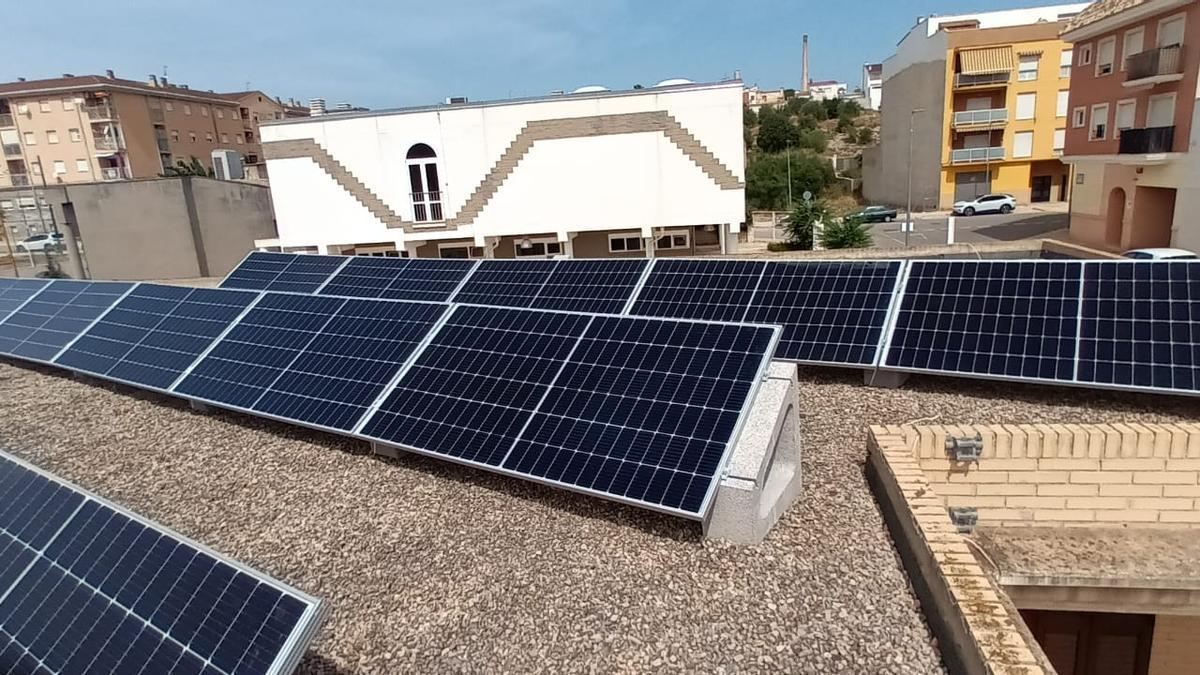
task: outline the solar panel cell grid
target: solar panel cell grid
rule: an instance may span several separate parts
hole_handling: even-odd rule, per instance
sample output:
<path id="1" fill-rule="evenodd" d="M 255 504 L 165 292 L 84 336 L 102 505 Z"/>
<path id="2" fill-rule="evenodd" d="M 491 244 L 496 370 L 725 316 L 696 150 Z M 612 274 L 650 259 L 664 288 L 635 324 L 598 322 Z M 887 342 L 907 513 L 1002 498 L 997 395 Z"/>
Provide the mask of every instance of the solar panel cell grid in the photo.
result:
<path id="1" fill-rule="evenodd" d="M 338 295 L 342 296 L 442 302 L 446 301 L 474 266 L 476 262 L 471 260 L 413 259 L 359 256 L 351 259 L 319 292 L 323 295 Z"/>
<path id="2" fill-rule="evenodd" d="M 887 366 L 944 372 L 1034 379 L 1073 380 L 1082 267 L 1077 262 L 936 262 L 920 261 L 912 263 L 885 362 Z"/>
<path id="3" fill-rule="evenodd" d="M 50 281 L 42 279 L 0 279 L 0 321 L 4 320 L 10 314 L 16 310 L 30 298 L 46 286 Z"/>
<path id="4" fill-rule="evenodd" d="M 1185 391 L 1200 391 L 1200 262 L 1145 262 L 1085 263 L 1078 378 L 1082 382 Z"/>
<path id="5" fill-rule="evenodd" d="M 0 324 L 0 353 L 46 362 L 52 359 L 63 347 L 80 334 L 100 315 L 118 300 L 134 284 L 115 282 L 90 282 L 67 280 L 55 280 Z"/>
<path id="6" fill-rule="evenodd" d="M 618 314 L 622 312 L 649 262 L 644 259 L 611 259 L 607 260 L 560 260 L 532 303 L 532 307 L 551 310 L 574 311 Z"/>
<path id="7" fill-rule="evenodd" d="M 224 279 L 219 287 L 239 289 L 302 293 L 315 293 L 346 261 L 346 257 L 303 254 L 272 253 L 255 251 L 250 254 Z"/>
<path id="8" fill-rule="evenodd" d="M 698 319 L 718 321 L 742 321 L 767 264 L 761 261 L 662 259 L 656 261 L 630 312 L 634 315 Z"/>
<path id="9" fill-rule="evenodd" d="M 558 261 L 540 259 L 536 260 L 483 260 L 453 298 L 453 302 L 506 307 L 528 307 L 546 284 Z"/>
<path id="10" fill-rule="evenodd" d="M 259 295 L 253 292 L 140 284 L 57 357 L 56 363 L 63 366 L 148 387 L 166 389 Z"/>

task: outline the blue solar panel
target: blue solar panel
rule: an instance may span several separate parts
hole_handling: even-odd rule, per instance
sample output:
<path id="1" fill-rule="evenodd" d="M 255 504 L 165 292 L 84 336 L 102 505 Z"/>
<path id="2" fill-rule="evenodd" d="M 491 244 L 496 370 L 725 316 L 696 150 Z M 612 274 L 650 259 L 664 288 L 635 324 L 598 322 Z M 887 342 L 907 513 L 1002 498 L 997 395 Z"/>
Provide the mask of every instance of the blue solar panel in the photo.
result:
<path id="1" fill-rule="evenodd" d="M 576 260 L 560 260 L 529 306 L 536 308 L 554 310 L 620 314 L 631 297 L 649 262 L 645 259 L 580 259 Z"/>
<path id="2" fill-rule="evenodd" d="M 438 259 L 415 259 L 361 256 L 353 258 L 319 291 L 324 295 L 438 302 L 446 301 L 476 264 L 474 260 Z"/>
<path id="3" fill-rule="evenodd" d="M 1041 261 L 915 261 L 911 266 L 885 359 L 885 366 L 903 369 L 1027 379 L 1074 380 L 1082 264 L 1077 262 Z"/>
<path id="4" fill-rule="evenodd" d="M 0 670 L 6 673 L 188 673 L 208 675 L 264 675 L 292 673 L 321 620 L 322 603 L 16 460 L 0 452 Z"/>
<path id="5" fill-rule="evenodd" d="M 341 431 L 350 431 L 447 309 L 441 304 L 278 294 L 267 294 L 213 347 L 173 389 L 181 395 L 314 426 Z"/>
<path id="6" fill-rule="evenodd" d="M 55 363 L 65 367 L 151 388 L 167 389 L 258 296 L 257 292 L 140 284 L 95 323 L 55 359 Z"/>
<path id="7" fill-rule="evenodd" d="M 222 282 L 220 288 L 226 288 L 301 293 L 314 293 L 347 261 L 347 257 L 318 255 L 262 252 L 256 251 L 249 254 Z"/>
<path id="8" fill-rule="evenodd" d="M 466 282 L 454 297 L 452 302 L 507 307 L 529 307 L 549 279 L 558 261 L 543 259 L 527 260 L 485 260 L 480 262 Z"/>
<path id="9" fill-rule="evenodd" d="M 534 410 L 590 320 L 588 316 L 487 307 L 458 306 L 362 428 L 364 436 L 451 457 L 497 467 Z"/>
<path id="10" fill-rule="evenodd" d="M 1080 382 L 1192 392 L 1200 392 L 1200 262 L 1184 261 L 1155 262 L 1091 262 L 1085 263 L 1078 374 Z"/>
<path id="11" fill-rule="evenodd" d="M 14 279 L 2 278 L 0 282 L 0 321 L 2 321 L 48 284 L 50 280 L 42 279 Z"/>
<path id="12" fill-rule="evenodd" d="M 776 329 L 770 327 L 615 317 L 595 317 L 527 427 L 503 464 L 505 469 L 578 488 L 691 515 L 702 515 L 736 430 L 769 358 Z"/>
<path id="13" fill-rule="evenodd" d="M 79 335 L 99 316 L 116 302 L 134 284 L 115 282 L 94 282 L 67 280 L 54 280 L 49 285 L 0 323 L 0 353 L 43 362 L 50 361 L 62 348 Z"/>
<path id="14" fill-rule="evenodd" d="M 633 315 L 725 321 L 742 321 L 766 266 L 765 261 L 737 260 L 660 259 L 655 262 L 629 313 Z"/>
<path id="15" fill-rule="evenodd" d="M 899 261 L 782 261 L 768 263 L 745 317 L 746 322 L 783 326 L 783 334 L 774 357 L 787 360 L 845 365 L 872 365 L 876 362 L 891 303 L 894 297 L 901 265 Z"/>

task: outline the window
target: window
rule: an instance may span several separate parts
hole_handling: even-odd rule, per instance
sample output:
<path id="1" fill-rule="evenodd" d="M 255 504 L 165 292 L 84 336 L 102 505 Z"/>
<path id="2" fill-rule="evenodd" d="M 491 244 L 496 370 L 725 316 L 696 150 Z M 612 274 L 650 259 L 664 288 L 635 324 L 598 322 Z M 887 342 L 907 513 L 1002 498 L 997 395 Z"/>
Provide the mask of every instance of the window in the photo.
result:
<path id="1" fill-rule="evenodd" d="M 551 257 L 563 254 L 563 244 L 555 239 L 529 239 L 519 239 L 514 242 L 514 249 L 516 257 Z"/>
<path id="2" fill-rule="evenodd" d="M 49 130 L 46 132 L 47 138 L 47 144 L 59 144 L 59 138 L 56 130 Z"/>
<path id="3" fill-rule="evenodd" d="M 197 136 L 195 132 L 189 132 L 189 138 L 191 143 L 195 143 L 197 140 Z"/>
<path id="4" fill-rule="evenodd" d="M 1176 97 L 1175 93 L 1152 95 L 1148 101 L 1146 127 L 1151 128 L 1168 127 L 1174 125 L 1174 121 L 1176 102 Z"/>
<path id="5" fill-rule="evenodd" d="M 1160 47 L 1177 46 L 1182 44 L 1184 33 L 1184 15 L 1180 14 L 1161 20 L 1158 25 L 1158 29 L 1156 37 L 1156 47 Z"/>
<path id="6" fill-rule="evenodd" d="M 39 108 L 41 112 L 47 112 L 47 113 L 51 111 L 50 102 L 49 100 L 43 100 L 39 102 Z"/>
<path id="7" fill-rule="evenodd" d="M 1033 131 L 1024 131 L 1014 133 L 1013 154 L 1013 158 L 1029 157 L 1032 155 L 1033 143 Z"/>
<path id="8" fill-rule="evenodd" d="M 463 243 L 452 243 L 450 244 L 439 244 L 439 258 L 483 258 L 483 248 Z"/>
<path id="9" fill-rule="evenodd" d="M 1092 47 L 1090 43 L 1082 46 L 1078 48 L 1079 53 L 1077 65 L 1084 66 L 1091 64 L 1092 60 Z"/>
<path id="10" fill-rule="evenodd" d="M 1128 58 L 1143 51 L 1144 31 L 1145 30 L 1141 27 L 1124 32 L 1122 47 L 1122 56 L 1120 66 L 1121 71 L 1125 69 Z"/>
<path id="11" fill-rule="evenodd" d="M 55 160 L 53 163 L 54 171 L 55 175 L 61 175 L 67 173 L 67 169 L 65 161 L 59 160 Z"/>
<path id="12" fill-rule="evenodd" d="M 609 242 L 609 248 L 610 252 L 620 252 L 641 251 L 644 247 L 644 243 L 641 237 L 637 234 L 623 234 L 611 235 L 608 236 Z"/>
<path id="13" fill-rule="evenodd" d="M 239 133 L 235 135 L 235 140 L 236 144 L 240 145 L 243 144 L 243 134 Z"/>
<path id="14" fill-rule="evenodd" d="M 1020 55 L 1019 60 L 1018 81 L 1027 81 L 1036 80 L 1038 76 L 1038 70 L 1040 58 L 1040 54 Z"/>
<path id="15" fill-rule="evenodd" d="M 1057 92 L 1056 111 L 1056 117 L 1061 117 L 1065 118 L 1067 116 L 1069 95 L 1069 90 L 1061 90 Z"/>
<path id="16" fill-rule="evenodd" d="M 75 103 L 74 99 L 70 97 L 62 98 L 62 106 L 64 111 L 73 111 L 75 108 Z"/>
<path id="17" fill-rule="evenodd" d="M 18 103 L 17 108 L 17 113 L 24 115 L 29 113 L 29 109 L 28 104 L 24 103 Z"/>
<path id="18" fill-rule="evenodd" d="M 172 111 L 174 110 L 174 106 L 172 101 L 167 100 L 163 102 L 164 109 L 167 111 Z"/>
<path id="19" fill-rule="evenodd" d="M 1053 137 L 1053 144 L 1052 149 L 1057 152 L 1061 152 L 1065 145 L 1065 129 L 1055 129 Z"/>
<path id="20" fill-rule="evenodd" d="M 1114 125 L 1116 130 L 1120 131 L 1134 127 L 1136 111 L 1136 99 L 1126 99 L 1116 103 Z"/>
<path id="21" fill-rule="evenodd" d="M 183 106 L 183 111 L 185 115 L 189 115 L 189 117 L 192 113 L 191 109 L 190 104 L 184 103 Z"/>
<path id="22" fill-rule="evenodd" d="M 209 111 L 207 106 L 202 106 L 199 109 L 202 117 L 209 117 Z"/>
<path id="23" fill-rule="evenodd" d="M 227 143 L 229 142 L 229 138 L 227 133 L 222 132 L 220 135 L 221 142 L 223 143 Z"/>
<path id="24" fill-rule="evenodd" d="M 1072 128 L 1080 128 L 1085 126 L 1086 122 L 1086 108 L 1081 106 L 1074 108 L 1072 118 Z"/>
<path id="25" fill-rule="evenodd" d="M 1073 55 L 1073 51 L 1070 49 L 1066 49 L 1060 53 L 1060 63 L 1059 78 L 1066 78 L 1070 77 L 1071 71 L 1071 66 Z"/>
<path id="26" fill-rule="evenodd" d="M 670 231 L 656 239 L 655 244 L 655 249 L 660 250 L 683 249 L 689 248 L 689 236 L 686 230 Z"/>
<path id="27" fill-rule="evenodd" d="M 90 162 L 86 159 L 76 159 L 76 168 L 78 173 L 90 173 Z"/>
<path id="28" fill-rule="evenodd" d="M 1019 120 L 1033 119 L 1035 115 L 1036 101 L 1036 93 L 1030 92 L 1026 93 L 1018 93 L 1016 100 L 1016 114 L 1015 118 Z"/>
<path id="29" fill-rule="evenodd" d="M 34 161 L 30 163 L 30 172 L 36 175 L 42 175 L 42 167 L 40 161 Z"/>
<path id="30" fill-rule="evenodd" d="M 418 222 L 439 221 L 443 220 L 438 163 L 435 151 L 428 144 L 418 143 L 410 147 L 406 156 L 406 161 L 409 178 L 410 195 L 414 213 L 414 219 Z"/>
<path id="31" fill-rule="evenodd" d="M 220 108 L 216 108 L 215 111 L 216 117 L 219 119 L 224 119 L 224 109 Z"/>
<path id="32" fill-rule="evenodd" d="M 82 142 L 82 136 L 81 131 L 77 128 L 72 128 L 68 130 L 68 131 L 71 142 Z"/>
<path id="33" fill-rule="evenodd" d="M 1101 40 L 1097 43 L 1096 66 L 1096 76 L 1104 76 L 1112 73 L 1115 49 L 1115 37 L 1109 37 Z"/>
<path id="34" fill-rule="evenodd" d="M 171 130 L 170 135 L 172 142 L 179 142 L 180 138 L 180 132 L 177 130 Z"/>
<path id="35" fill-rule="evenodd" d="M 205 135 L 205 140 L 210 143 L 214 141 L 214 137 L 212 132 L 206 132 Z"/>
<path id="36" fill-rule="evenodd" d="M 1107 138 L 1108 122 L 1108 104 L 1101 104 L 1093 105 L 1091 111 L 1091 124 L 1089 132 L 1089 140 L 1104 140 Z"/>
<path id="37" fill-rule="evenodd" d="M 23 133 L 24 142 L 26 146 L 32 146 L 37 144 L 35 132 L 27 131 Z"/>

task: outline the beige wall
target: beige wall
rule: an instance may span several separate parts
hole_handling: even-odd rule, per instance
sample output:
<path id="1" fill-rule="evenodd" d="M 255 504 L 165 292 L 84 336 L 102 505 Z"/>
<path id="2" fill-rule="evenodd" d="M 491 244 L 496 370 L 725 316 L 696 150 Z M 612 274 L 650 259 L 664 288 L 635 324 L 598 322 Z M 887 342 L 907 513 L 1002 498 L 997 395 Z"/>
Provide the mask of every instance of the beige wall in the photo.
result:
<path id="1" fill-rule="evenodd" d="M 182 181 L 182 187 L 191 186 L 195 213 L 198 224 L 207 276 L 223 276 L 233 269 L 253 246 L 253 240 L 276 237 L 270 193 L 266 187 L 244 183 L 196 178 Z"/>
<path id="2" fill-rule="evenodd" d="M 1185 616 L 1157 615 L 1155 621 L 1149 669 L 1149 675 L 1193 675 L 1200 667 L 1200 616 Z"/>
<path id="3" fill-rule="evenodd" d="M 9 99 L 16 130 L 21 143 L 26 169 L 32 182 L 40 186 L 43 176 L 47 185 L 62 183 L 87 182 L 99 179 L 98 166 L 93 153 L 94 143 L 88 118 L 82 110 L 81 95 L 57 95 L 52 97 L 26 97 Z M 53 172 L 55 160 L 64 162 L 67 170 L 65 174 L 57 175 Z M 78 172 L 76 162 L 81 159 L 86 160 L 90 169 L 86 172 Z M 33 162 L 41 160 L 44 176 L 33 174 Z M 80 141 L 71 141 L 70 129 L 80 130 Z M 29 145 L 26 141 L 26 131 L 33 134 L 37 144 Z M 47 134 L 52 131 L 57 134 L 58 142 L 52 145 Z M 48 102 L 51 111 L 43 112 L 40 105 L 42 101 Z M 23 114 L 18 112 L 20 104 L 27 106 L 27 112 Z M 64 100 L 71 101 L 72 110 L 65 109 Z M 9 185 L 9 180 L 2 180 L 0 184 Z M 6 168 L 0 167 L 0 172 L 7 173 Z"/>
<path id="4" fill-rule="evenodd" d="M 241 122 L 236 115 L 237 106 L 231 103 L 214 104 L 171 100 L 173 110 L 167 110 L 163 98 L 163 115 L 173 161 L 183 160 L 188 163 L 194 155 L 205 167 L 211 167 L 211 151 L 219 149 L 229 149 L 244 153 L 245 145 L 236 143 L 242 132 Z M 173 131 L 178 131 L 179 141 L 174 140 Z M 216 109 L 221 109 L 222 118 L 217 117 Z M 191 140 L 191 133 L 196 133 L 196 142 Z M 206 134 L 212 134 L 212 141 L 207 140 Z M 222 141 L 221 134 L 225 134 L 226 141 Z M 150 142 L 155 142 L 151 131 Z M 186 114 L 189 107 L 192 114 Z"/>
<path id="5" fill-rule="evenodd" d="M 923 204 L 937 205 L 939 192 L 944 116 L 944 101 L 946 61 L 942 60 L 915 64 L 887 79 L 883 87 L 881 110 L 880 148 L 878 162 L 864 176 L 864 195 L 869 201 L 901 205 L 906 205 L 908 190 L 908 165 L 910 110 L 924 107 L 925 111 L 912 116 L 914 128 L 912 148 L 912 202 L 914 210 L 919 210 Z"/>

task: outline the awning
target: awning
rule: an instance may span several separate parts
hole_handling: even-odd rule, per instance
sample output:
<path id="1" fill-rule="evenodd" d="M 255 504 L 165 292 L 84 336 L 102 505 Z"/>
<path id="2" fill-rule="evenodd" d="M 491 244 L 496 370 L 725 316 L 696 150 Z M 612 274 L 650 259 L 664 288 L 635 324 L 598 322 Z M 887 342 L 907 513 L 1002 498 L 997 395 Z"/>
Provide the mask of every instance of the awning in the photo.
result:
<path id="1" fill-rule="evenodd" d="M 960 68 L 960 73 L 969 75 L 1002 73 L 1012 71 L 1014 66 L 1012 48 L 1008 46 L 966 50 L 959 52 Z"/>

